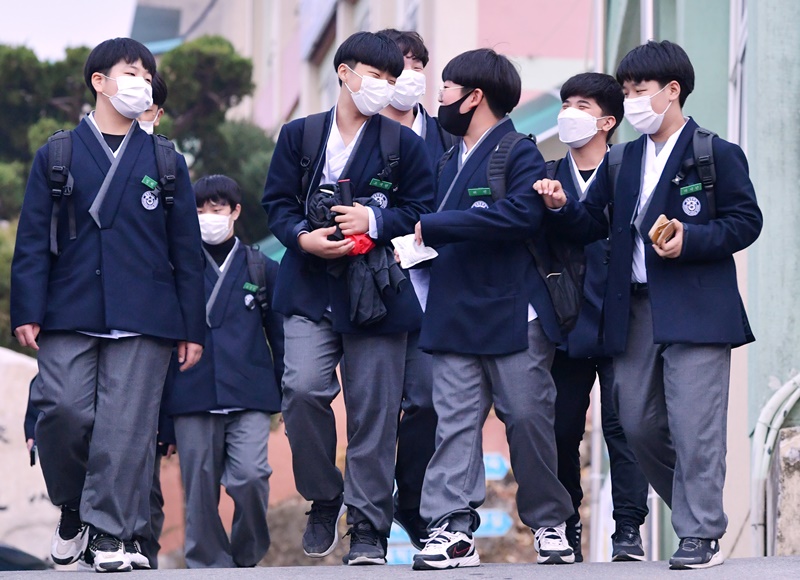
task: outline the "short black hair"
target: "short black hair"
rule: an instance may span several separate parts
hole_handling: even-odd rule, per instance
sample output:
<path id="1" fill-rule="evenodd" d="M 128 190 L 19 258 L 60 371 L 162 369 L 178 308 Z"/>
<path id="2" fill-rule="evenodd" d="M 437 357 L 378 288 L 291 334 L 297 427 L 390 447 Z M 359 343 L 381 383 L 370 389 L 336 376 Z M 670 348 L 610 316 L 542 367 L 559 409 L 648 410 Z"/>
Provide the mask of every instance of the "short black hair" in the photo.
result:
<path id="1" fill-rule="evenodd" d="M 404 58 L 398 46 L 386 35 L 382 33 L 358 32 L 347 38 L 338 48 L 334 57 L 334 68 L 338 71 L 339 64 L 345 63 L 353 69 L 358 62 L 374 67 L 395 77 L 399 77 L 404 68 Z"/>
<path id="2" fill-rule="evenodd" d="M 166 83 L 162 76 L 156 72 L 152 77 L 152 83 L 151 81 L 153 102 L 157 107 L 162 108 L 167 100 L 168 95 L 168 91 Z"/>
<path id="3" fill-rule="evenodd" d="M 604 116 L 613 116 L 617 122 L 607 134 L 609 140 L 622 121 L 624 114 L 624 96 L 620 85 L 615 78 L 608 74 L 593 72 L 588 72 L 576 75 L 567 80 L 561 87 L 560 96 L 563 102 L 572 97 L 592 98 L 598 105 Z"/>
<path id="4" fill-rule="evenodd" d="M 694 90 L 695 76 L 694 69 L 688 56 L 684 49 L 678 45 L 667 40 L 657 42 L 652 40 L 631 50 L 621 61 L 616 72 L 617 81 L 621 84 L 627 81 L 631 81 L 635 83 L 652 80 L 657 81 L 662 88 L 671 81 L 677 81 L 680 86 L 679 104 L 682 108 L 688 96 Z"/>
<path id="5" fill-rule="evenodd" d="M 107 40 L 96 46 L 89 55 L 84 67 L 84 73 L 85 83 L 95 98 L 98 97 L 90 79 L 95 72 L 107 75 L 112 67 L 122 61 L 131 64 L 140 61 L 145 69 L 152 75 L 156 75 L 156 64 L 155 59 L 151 51 L 141 43 L 130 38 L 119 37 Z"/>
<path id="6" fill-rule="evenodd" d="M 422 63 L 423 67 L 427 66 L 429 59 L 429 53 L 420 34 L 415 31 L 400 31 L 396 29 L 384 29 L 378 33 L 384 34 L 394 42 L 400 49 L 404 57 L 408 55 Z"/>
<path id="7" fill-rule="evenodd" d="M 483 92 L 491 111 L 498 117 L 502 117 L 511 112 L 519 102 L 521 94 L 521 79 L 518 71 L 508 58 L 489 48 L 482 48 L 465 52 L 453 58 L 445 67 L 442 73 L 442 80 L 454 82 L 468 89 L 480 88 Z"/>
<path id="8" fill-rule="evenodd" d="M 231 178 L 224 175 L 216 174 L 200 177 L 194 184 L 194 189 L 196 200 L 196 206 L 199 208 L 203 207 L 207 202 L 217 205 L 228 204 L 233 211 L 240 202 L 242 198 L 240 189 L 238 183 Z"/>

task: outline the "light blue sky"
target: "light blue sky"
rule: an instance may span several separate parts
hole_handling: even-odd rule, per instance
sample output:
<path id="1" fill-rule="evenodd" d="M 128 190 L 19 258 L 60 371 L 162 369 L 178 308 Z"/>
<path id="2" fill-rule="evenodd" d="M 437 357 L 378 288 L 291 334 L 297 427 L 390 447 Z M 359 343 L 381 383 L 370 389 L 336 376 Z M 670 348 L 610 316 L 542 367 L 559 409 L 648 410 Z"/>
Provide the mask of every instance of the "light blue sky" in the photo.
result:
<path id="1" fill-rule="evenodd" d="M 0 44 L 17 45 L 25 45 L 34 50 L 41 60 L 60 60 L 64 55 L 64 48 L 84 45 L 92 47 L 106 39 L 119 36 L 129 36 L 131 29 L 137 0 L 3 0 L 3 24 L 0 28 Z"/>

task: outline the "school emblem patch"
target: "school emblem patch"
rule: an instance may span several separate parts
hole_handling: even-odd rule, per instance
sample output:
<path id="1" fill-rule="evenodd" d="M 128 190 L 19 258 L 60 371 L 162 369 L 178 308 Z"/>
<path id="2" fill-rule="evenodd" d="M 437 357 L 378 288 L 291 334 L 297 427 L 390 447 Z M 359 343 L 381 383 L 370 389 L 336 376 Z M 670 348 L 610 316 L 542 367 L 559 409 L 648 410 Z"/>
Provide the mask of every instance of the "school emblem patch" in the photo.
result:
<path id="1" fill-rule="evenodd" d="M 487 209 L 490 207 L 489 206 L 486 202 L 482 200 L 478 200 L 473 203 L 470 207 L 471 208 L 478 208 Z"/>
<path id="2" fill-rule="evenodd" d="M 388 198 L 385 194 L 380 192 L 375 192 L 377 193 L 372 194 L 371 199 L 375 201 L 379 206 L 380 208 L 384 209 L 388 207 Z"/>
<path id="3" fill-rule="evenodd" d="M 159 202 L 158 197 L 153 191 L 146 191 L 142 194 L 141 201 L 144 208 L 148 210 L 153 210 L 157 208 Z"/>
<path id="4" fill-rule="evenodd" d="M 682 204 L 682 208 L 685 214 L 691 217 L 698 215 L 701 209 L 701 202 L 697 197 L 691 196 L 684 200 Z"/>

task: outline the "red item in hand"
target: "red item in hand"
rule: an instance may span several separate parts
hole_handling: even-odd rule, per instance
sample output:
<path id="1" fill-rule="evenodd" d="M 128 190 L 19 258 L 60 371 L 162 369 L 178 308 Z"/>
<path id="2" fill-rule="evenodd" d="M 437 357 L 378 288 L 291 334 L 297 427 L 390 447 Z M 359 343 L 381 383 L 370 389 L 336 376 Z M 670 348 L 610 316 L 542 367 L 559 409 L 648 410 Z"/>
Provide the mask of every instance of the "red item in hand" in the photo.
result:
<path id="1" fill-rule="evenodd" d="M 367 234 L 359 234 L 355 235 L 351 235 L 345 236 L 345 239 L 352 240 L 355 244 L 354 248 L 347 254 L 350 256 L 355 256 L 365 254 L 372 250 L 376 244 Z"/>

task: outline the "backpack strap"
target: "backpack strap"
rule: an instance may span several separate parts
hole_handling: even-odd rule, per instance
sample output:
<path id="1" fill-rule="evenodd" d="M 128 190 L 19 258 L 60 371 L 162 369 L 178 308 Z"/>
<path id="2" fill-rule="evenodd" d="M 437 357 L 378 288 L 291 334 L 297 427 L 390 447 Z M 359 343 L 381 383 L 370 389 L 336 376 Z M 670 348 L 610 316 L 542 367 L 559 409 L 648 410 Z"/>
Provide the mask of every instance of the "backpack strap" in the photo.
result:
<path id="1" fill-rule="evenodd" d="M 606 161 L 608 165 L 607 169 L 609 177 L 609 181 L 612 185 L 613 190 L 616 191 L 616 187 L 620 169 L 624 154 L 626 144 L 624 143 L 611 145 L 607 155 Z"/>
<path id="2" fill-rule="evenodd" d="M 510 132 L 502 137 L 492 154 L 487 165 L 487 181 L 494 201 L 505 198 L 507 191 L 506 177 L 510 154 L 514 147 L 521 141 L 525 139 L 531 139 L 535 144 L 535 140 L 532 136 L 516 132 Z"/>
<path id="3" fill-rule="evenodd" d="M 718 135 L 712 131 L 698 127 L 693 134 L 693 141 L 694 163 L 707 197 L 709 214 L 711 219 L 716 218 L 715 188 L 716 175 L 713 152 L 713 138 Z"/>
<path id="4" fill-rule="evenodd" d="M 72 197 L 74 180 L 70 170 L 72 151 L 71 131 L 61 129 L 48 138 L 48 161 L 49 169 L 47 177 L 51 190 L 51 196 L 53 200 L 50 229 L 50 252 L 58 257 L 60 253 L 58 246 L 57 233 L 62 198 L 66 200 L 68 213 L 70 240 L 77 238 L 74 204 Z"/>
<path id="5" fill-rule="evenodd" d="M 438 163 L 437 170 L 437 185 L 440 180 L 441 175 L 446 164 L 452 156 L 456 148 L 456 144 L 447 149 L 444 153 L 440 159 Z"/>
<path id="6" fill-rule="evenodd" d="M 392 192 L 397 191 L 399 180 L 399 176 L 397 171 L 400 164 L 400 150 L 401 130 L 402 126 L 398 123 L 385 118 L 380 118 L 381 123 L 379 135 L 379 141 L 381 154 L 384 164 L 384 169 L 377 175 L 378 179 L 392 183 Z"/>
<path id="7" fill-rule="evenodd" d="M 266 324 L 266 316 L 270 309 L 270 303 L 267 289 L 266 278 L 266 271 L 263 254 L 260 251 L 257 245 L 246 245 L 245 250 L 246 260 L 249 279 L 253 285 L 257 286 L 257 290 L 253 294 L 260 311 L 262 319 L 262 324 Z"/>
<path id="8" fill-rule="evenodd" d="M 174 197 L 176 180 L 177 164 L 177 155 L 174 143 L 164 136 L 159 134 L 153 134 L 152 136 L 158 172 L 159 175 L 158 184 L 154 189 L 154 193 L 159 196 L 164 208 L 165 213 L 168 213 L 171 208 L 174 204 Z"/>
<path id="9" fill-rule="evenodd" d="M 310 115 L 304 118 L 300 165 L 302 171 L 301 184 L 301 192 L 297 199 L 302 206 L 309 194 L 309 188 L 311 184 L 312 173 L 315 166 L 318 154 L 324 134 L 327 112 L 323 112 Z"/>
<path id="10" fill-rule="evenodd" d="M 546 168 L 547 178 L 551 180 L 555 179 L 557 173 L 563 158 L 559 158 L 561 159 L 546 161 Z"/>

